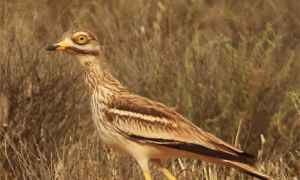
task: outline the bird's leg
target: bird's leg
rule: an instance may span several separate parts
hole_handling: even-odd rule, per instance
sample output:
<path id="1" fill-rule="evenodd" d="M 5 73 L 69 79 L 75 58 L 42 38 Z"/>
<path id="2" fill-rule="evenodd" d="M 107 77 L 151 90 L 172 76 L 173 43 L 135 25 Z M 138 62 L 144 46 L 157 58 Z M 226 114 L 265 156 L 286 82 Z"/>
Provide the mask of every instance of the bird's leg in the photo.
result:
<path id="1" fill-rule="evenodd" d="M 151 177 L 149 171 L 145 171 L 143 172 L 144 174 L 145 180 L 151 180 Z"/>
<path id="2" fill-rule="evenodd" d="M 163 166 L 162 162 L 158 159 L 152 159 L 151 162 L 156 166 L 157 166 L 160 171 L 166 176 L 168 180 L 176 180 L 176 178 L 172 175 L 168 169 Z"/>
<path id="3" fill-rule="evenodd" d="M 151 177 L 148 165 L 148 159 L 142 158 L 141 158 L 137 156 L 138 157 L 135 157 L 139 164 L 142 169 L 145 179 L 146 180 L 151 180 Z"/>

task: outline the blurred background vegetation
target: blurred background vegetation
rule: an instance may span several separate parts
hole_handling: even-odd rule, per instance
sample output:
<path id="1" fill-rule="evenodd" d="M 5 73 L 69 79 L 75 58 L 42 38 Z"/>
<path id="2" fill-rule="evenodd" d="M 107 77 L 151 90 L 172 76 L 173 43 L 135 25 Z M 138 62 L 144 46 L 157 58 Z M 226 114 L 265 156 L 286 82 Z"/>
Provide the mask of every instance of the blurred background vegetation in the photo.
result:
<path id="1" fill-rule="evenodd" d="M 262 0 L 242 1 L 226 0 L 222 1 L 212 0 L 123 0 L 119 1 L 93 0 L 88 1 L 72 0 L 0 0 L 0 179 L 142 179 L 141 170 L 131 158 L 117 154 L 101 145 L 98 139 L 90 114 L 87 94 L 81 75 L 81 70 L 76 60 L 58 53 L 49 53 L 44 50 L 46 45 L 58 41 L 63 33 L 71 28 L 89 28 L 97 34 L 101 42 L 103 51 L 113 74 L 134 92 L 164 103 L 176 109 L 200 127 L 245 150 L 258 155 L 261 171 L 279 179 L 292 179 L 300 176 L 300 14 L 300 0 Z M 180 179 L 239 179 L 247 177 L 214 165 L 188 159 L 176 159 L 165 162 L 168 167 Z M 161 175 L 154 169 L 155 179 L 162 179 Z"/>

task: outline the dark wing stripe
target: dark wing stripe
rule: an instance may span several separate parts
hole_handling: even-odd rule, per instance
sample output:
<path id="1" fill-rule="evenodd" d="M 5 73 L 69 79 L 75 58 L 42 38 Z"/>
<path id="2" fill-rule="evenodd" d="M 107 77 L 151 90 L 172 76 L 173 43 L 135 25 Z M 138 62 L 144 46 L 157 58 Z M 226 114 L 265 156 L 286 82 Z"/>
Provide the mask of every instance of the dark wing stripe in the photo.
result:
<path id="1" fill-rule="evenodd" d="M 165 146 L 169 147 L 186 151 L 202 155 L 210 156 L 213 157 L 218 158 L 240 162 L 245 163 L 250 165 L 254 164 L 254 163 L 256 159 L 253 155 L 243 152 L 244 153 L 238 153 L 238 156 L 236 156 L 220 151 L 210 149 L 200 145 L 194 144 L 189 144 L 183 143 L 179 144 L 175 143 L 177 144 L 165 144 Z"/>
<path id="2" fill-rule="evenodd" d="M 165 118 L 171 120 L 175 119 L 169 115 L 168 114 L 161 111 L 157 110 L 153 108 L 150 107 L 152 106 L 146 107 L 142 106 L 138 106 L 130 101 L 113 101 L 113 102 L 110 106 L 110 108 L 114 108 L 120 110 L 132 112 L 139 113 L 141 114 L 155 116 L 161 118 Z"/>
<path id="3" fill-rule="evenodd" d="M 136 139 L 162 145 L 167 147 L 185 151 L 198 154 L 212 157 L 217 158 L 229 160 L 248 164 L 252 165 L 256 162 L 256 157 L 250 154 L 245 152 L 241 153 L 237 153 L 237 157 L 231 154 L 220 151 L 210 149 L 206 147 L 196 144 L 181 142 L 167 139 L 163 139 L 151 138 L 134 135 L 126 135 L 129 137 L 136 140 Z"/>
<path id="4" fill-rule="evenodd" d="M 137 113 L 135 112 L 125 111 L 117 109 L 111 109 L 109 110 L 105 110 L 106 115 L 109 116 L 113 116 L 114 118 L 115 119 L 110 119 L 115 121 L 119 119 L 123 119 L 123 121 L 129 121 L 129 118 L 130 119 L 140 123 L 136 123 L 138 124 L 142 123 L 147 124 L 150 122 L 153 124 L 151 125 L 155 124 L 158 126 L 163 126 L 166 128 L 172 126 L 170 127 L 176 126 L 177 128 L 177 125 L 168 121 L 167 119 L 149 115 Z M 124 119 L 128 119 L 128 120 L 124 120 Z"/>

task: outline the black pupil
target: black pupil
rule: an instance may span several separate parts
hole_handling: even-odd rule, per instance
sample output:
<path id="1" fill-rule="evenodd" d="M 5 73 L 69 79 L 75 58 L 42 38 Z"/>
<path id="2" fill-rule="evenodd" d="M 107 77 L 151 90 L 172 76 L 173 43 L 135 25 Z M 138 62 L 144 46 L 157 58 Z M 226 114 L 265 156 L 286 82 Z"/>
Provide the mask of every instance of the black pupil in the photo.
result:
<path id="1" fill-rule="evenodd" d="M 84 37 L 82 37 L 78 38 L 82 41 L 84 40 Z"/>

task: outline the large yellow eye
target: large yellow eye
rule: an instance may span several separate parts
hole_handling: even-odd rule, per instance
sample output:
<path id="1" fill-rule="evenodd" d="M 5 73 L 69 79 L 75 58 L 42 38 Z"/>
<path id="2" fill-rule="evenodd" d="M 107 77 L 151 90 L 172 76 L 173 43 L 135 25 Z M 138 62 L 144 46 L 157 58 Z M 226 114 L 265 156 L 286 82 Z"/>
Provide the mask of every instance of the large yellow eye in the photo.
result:
<path id="1" fill-rule="evenodd" d="M 79 35 L 75 38 L 75 42 L 80 45 L 86 44 L 88 41 L 89 40 L 87 36 L 85 35 Z"/>

